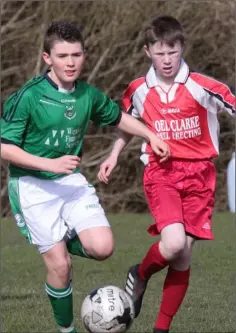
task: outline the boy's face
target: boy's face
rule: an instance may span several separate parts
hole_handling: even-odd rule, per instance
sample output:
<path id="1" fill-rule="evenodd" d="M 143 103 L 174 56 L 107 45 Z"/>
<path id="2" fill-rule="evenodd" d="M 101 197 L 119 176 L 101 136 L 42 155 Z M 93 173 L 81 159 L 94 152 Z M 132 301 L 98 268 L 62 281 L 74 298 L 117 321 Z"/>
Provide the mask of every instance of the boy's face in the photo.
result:
<path id="1" fill-rule="evenodd" d="M 151 59 L 154 66 L 156 70 L 159 74 L 164 80 L 168 80 L 174 79 L 180 67 L 181 60 L 183 52 L 183 47 L 179 41 L 176 42 L 173 47 L 170 46 L 164 42 L 159 41 L 154 44 L 144 47 L 147 56 Z"/>
<path id="2" fill-rule="evenodd" d="M 43 58 L 46 63 L 51 67 L 51 73 L 50 75 L 52 80 L 60 87 L 67 89 L 72 89 L 74 82 L 79 76 L 82 69 L 85 58 L 85 54 L 80 42 L 71 43 L 64 41 L 55 41 L 51 49 L 51 53 L 49 54 L 45 52 L 43 54 Z"/>

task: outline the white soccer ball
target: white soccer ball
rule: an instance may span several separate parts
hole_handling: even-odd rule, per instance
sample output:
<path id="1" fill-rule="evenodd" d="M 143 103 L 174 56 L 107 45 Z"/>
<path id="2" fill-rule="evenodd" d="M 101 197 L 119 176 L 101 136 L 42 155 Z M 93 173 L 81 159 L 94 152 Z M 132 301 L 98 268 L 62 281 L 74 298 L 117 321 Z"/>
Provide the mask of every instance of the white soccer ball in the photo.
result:
<path id="1" fill-rule="evenodd" d="M 127 331 L 130 327 L 133 321 L 134 317 L 134 306 L 132 301 L 129 295 L 123 290 L 115 286 L 110 285 L 102 287 L 96 289 L 86 296 L 83 302 L 81 310 L 81 317 L 84 325 L 87 330 L 91 333 L 104 333 L 108 332 L 113 333 L 121 333 Z"/>

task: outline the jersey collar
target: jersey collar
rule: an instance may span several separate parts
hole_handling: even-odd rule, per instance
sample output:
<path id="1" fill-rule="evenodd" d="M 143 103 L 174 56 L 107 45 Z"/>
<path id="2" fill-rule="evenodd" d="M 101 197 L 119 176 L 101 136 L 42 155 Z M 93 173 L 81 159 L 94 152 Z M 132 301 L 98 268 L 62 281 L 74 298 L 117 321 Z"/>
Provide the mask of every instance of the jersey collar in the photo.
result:
<path id="1" fill-rule="evenodd" d="M 177 83 L 186 83 L 187 79 L 189 75 L 189 68 L 185 61 L 182 58 L 180 68 L 175 78 L 174 82 Z M 160 81 L 153 65 L 152 65 L 149 70 L 146 76 L 146 80 L 148 88 L 151 88 L 159 85 L 159 81 Z"/>
<path id="2" fill-rule="evenodd" d="M 50 72 L 48 71 L 43 74 L 43 75 L 48 82 L 56 89 L 58 90 L 58 85 L 50 78 L 48 74 Z"/>
<path id="3" fill-rule="evenodd" d="M 60 87 L 50 78 L 48 74 L 50 72 L 48 71 L 43 74 L 43 75 L 48 82 L 56 89 L 60 92 L 65 93 L 72 93 L 75 89 L 75 84 L 74 86 L 71 90 L 67 90 Z"/>

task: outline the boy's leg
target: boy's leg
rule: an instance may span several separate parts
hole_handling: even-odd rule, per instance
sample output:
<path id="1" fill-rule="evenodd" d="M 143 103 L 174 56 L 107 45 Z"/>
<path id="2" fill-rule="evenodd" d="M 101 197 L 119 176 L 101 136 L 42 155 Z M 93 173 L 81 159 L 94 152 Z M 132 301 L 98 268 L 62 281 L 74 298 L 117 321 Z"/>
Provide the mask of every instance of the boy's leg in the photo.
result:
<path id="1" fill-rule="evenodd" d="M 194 240 L 191 236 L 187 236 L 186 244 L 184 250 L 179 257 L 171 262 L 164 282 L 162 299 L 157 319 L 155 325 L 154 333 L 163 332 L 168 332 L 173 318 L 179 309 L 183 301 L 187 291 L 189 283 L 190 273 L 190 266 L 192 251 Z"/>
<path id="2" fill-rule="evenodd" d="M 184 228 L 181 223 L 175 223 L 165 227 L 161 232 L 161 240 L 151 246 L 146 255 L 143 259 L 141 263 L 130 268 L 127 275 L 126 285 L 125 290 L 131 297 L 134 303 L 135 309 L 135 317 L 138 316 L 141 309 L 142 304 L 142 300 L 145 292 L 148 281 L 152 275 L 160 271 L 171 263 L 172 261 L 180 256 L 184 250 L 186 241 L 186 237 Z"/>
<path id="3" fill-rule="evenodd" d="M 62 212 L 62 216 L 71 230 L 76 231 L 77 236 L 73 238 L 70 243 L 66 243 L 70 253 L 75 254 L 80 252 L 84 253 L 84 256 L 98 260 L 103 260 L 107 258 L 112 254 L 114 245 L 113 237 L 109 222 L 107 220 L 103 209 L 99 202 L 99 199 L 96 194 L 95 188 L 87 182 L 86 178 L 81 174 L 75 174 L 73 177 L 72 182 L 78 184 L 78 191 L 74 192 L 73 197 L 68 200 L 64 206 Z"/>
<path id="4" fill-rule="evenodd" d="M 214 238 L 212 227 L 212 215 L 214 207 L 215 201 L 214 195 L 215 195 L 216 176 L 216 172 L 215 167 L 213 163 L 208 161 L 202 162 L 197 162 L 192 166 L 190 175 L 187 179 L 185 183 L 186 191 L 185 189 L 186 194 L 183 203 L 183 211 L 185 219 L 185 226 L 186 232 L 197 237 L 197 238 L 205 240 L 213 240 Z M 194 189 L 192 180 L 193 172 L 195 172 L 195 176 Z"/>
<path id="5" fill-rule="evenodd" d="M 13 214 L 14 214 L 18 225 L 23 233 L 28 239 L 32 243 L 37 246 L 45 262 L 47 269 L 46 291 L 50 299 L 56 321 L 60 327 L 60 332 L 76 332 L 73 327 L 72 300 L 72 289 L 69 282 L 70 264 L 70 258 L 64 242 L 62 240 L 66 233 L 68 228 L 58 213 L 64 203 L 58 192 L 58 184 L 53 181 L 48 181 L 42 180 L 32 177 L 23 177 L 21 178 L 11 178 L 9 184 L 9 195 Z"/>
<path id="6" fill-rule="evenodd" d="M 155 223 L 148 228 L 148 232 L 153 235 L 161 234 L 160 242 L 159 243 L 152 245 L 139 268 L 139 272 L 142 279 L 147 280 L 155 273 L 167 266 L 169 262 L 178 257 L 183 250 L 185 246 L 186 239 L 182 206 L 181 192 L 180 188 L 176 186 L 176 184 L 171 182 L 171 178 L 168 172 L 170 170 L 166 170 L 167 174 L 166 175 L 164 170 L 153 167 L 145 169 L 144 178 L 144 188 L 147 201 L 152 215 L 155 221 Z"/>
<path id="7" fill-rule="evenodd" d="M 112 255 L 114 247 L 114 241 L 112 232 L 110 227 L 105 225 L 96 226 L 98 223 L 104 221 L 104 225 L 107 220 L 104 215 L 99 216 L 95 216 L 90 218 L 90 227 L 78 232 L 79 233 L 79 237 L 82 243 L 86 250 L 86 252 L 96 260 L 102 261 L 108 258 Z"/>
<path id="8" fill-rule="evenodd" d="M 77 233 L 77 236 L 72 238 L 72 240 L 75 240 L 75 246 L 83 249 L 81 250 L 85 253 L 84 257 L 91 258 L 97 260 L 102 261 L 106 259 L 112 255 L 114 247 L 114 240 L 112 231 L 108 221 L 105 215 L 98 212 L 98 214 L 89 216 L 85 217 L 87 218 L 79 219 L 77 217 L 77 208 L 80 212 L 81 208 L 79 204 L 73 211 L 73 212 L 67 220 L 69 223 L 73 223 L 74 229 Z M 68 249 L 68 242 L 67 247 Z"/>
<path id="9" fill-rule="evenodd" d="M 190 162 L 183 163 L 184 173 L 185 173 L 184 192 L 184 196 L 182 200 L 182 206 L 184 219 L 185 229 L 191 236 L 187 236 L 187 240 L 185 248 L 181 255 L 178 258 L 171 262 L 165 281 L 163 291 L 163 295 L 159 313 L 155 325 L 155 332 L 168 332 L 171 323 L 174 316 L 177 312 L 183 300 L 188 288 L 190 273 L 190 264 L 193 244 L 196 237 L 200 239 L 213 239 L 213 236 L 211 228 L 211 218 L 214 205 L 215 173 L 215 168 L 212 162 L 205 161 L 207 162 Z M 193 174 L 194 170 L 196 174 L 194 183 L 193 180 Z"/>
<path id="10" fill-rule="evenodd" d="M 72 291 L 72 287 L 70 283 L 70 277 L 71 263 L 69 255 L 64 241 L 61 241 L 55 245 L 45 252 L 41 253 L 47 270 L 47 276 L 46 280 L 45 289 L 50 301 L 52 308 L 55 320 L 59 327 L 59 331 L 63 333 L 75 333 L 76 331 L 73 322 L 73 308 Z M 39 247 L 40 252 L 45 251 L 46 247 Z"/>
<path id="11" fill-rule="evenodd" d="M 140 277 L 144 280 L 149 280 L 152 275 L 161 270 L 168 265 L 172 261 L 180 256 L 183 251 L 185 247 L 186 240 L 186 236 L 184 227 L 182 223 L 174 223 L 169 225 L 168 225 L 161 230 L 161 237 L 160 241 L 152 245 L 141 263 L 139 267 L 139 273 Z"/>
<path id="12" fill-rule="evenodd" d="M 65 238 L 65 240 L 68 252 L 72 255 L 78 256 L 83 258 L 94 259 L 94 258 L 87 253 L 78 236 L 76 231 L 74 230 L 73 229 L 71 233 L 68 232 Z"/>
<path id="13" fill-rule="evenodd" d="M 156 169 L 146 168 L 144 176 L 144 189 L 151 213 L 155 220 L 155 224 L 150 227 L 148 231 L 155 235 L 161 232 L 161 240 L 151 246 L 146 255 L 143 259 L 140 265 L 130 268 L 127 275 L 126 286 L 126 290 L 130 295 L 134 302 L 135 306 L 135 316 L 137 317 L 141 309 L 142 301 L 148 281 L 152 275 L 169 265 L 170 262 L 179 256 L 185 247 L 186 237 L 183 221 L 182 206 L 182 202 L 180 194 L 180 190 L 170 183 L 169 177 L 161 174 L 155 174 Z M 159 181 L 152 182 L 153 178 Z"/>

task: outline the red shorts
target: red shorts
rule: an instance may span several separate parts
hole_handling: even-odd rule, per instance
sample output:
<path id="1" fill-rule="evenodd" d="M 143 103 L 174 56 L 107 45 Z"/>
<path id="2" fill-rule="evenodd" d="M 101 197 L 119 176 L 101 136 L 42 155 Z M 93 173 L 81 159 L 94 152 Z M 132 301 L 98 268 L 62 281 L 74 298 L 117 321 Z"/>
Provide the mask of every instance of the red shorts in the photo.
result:
<path id="1" fill-rule="evenodd" d="M 213 162 L 209 161 L 186 161 L 170 160 L 162 164 L 152 163 L 145 167 L 144 176 L 144 190 L 150 210 L 156 222 L 148 228 L 148 232 L 152 235 L 158 235 L 165 226 L 175 223 L 183 223 L 187 233 L 201 239 L 214 239 L 212 231 L 212 214 L 215 201 L 214 196 L 216 180 L 216 171 Z"/>

